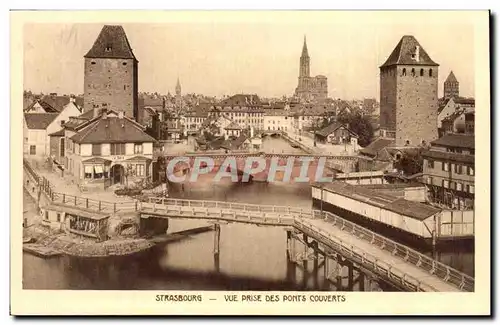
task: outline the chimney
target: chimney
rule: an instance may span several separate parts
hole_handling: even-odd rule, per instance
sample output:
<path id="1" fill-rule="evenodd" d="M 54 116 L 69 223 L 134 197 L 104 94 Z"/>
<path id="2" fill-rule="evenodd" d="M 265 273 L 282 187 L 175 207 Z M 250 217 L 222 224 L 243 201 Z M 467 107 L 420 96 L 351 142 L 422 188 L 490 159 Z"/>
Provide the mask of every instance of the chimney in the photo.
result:
<path id="1" fill-rule="evenodd" d="M 420 48 L 417 44 L 415 52 L 415 59 L 418 63 L 419 61 L 419 55 L 420 53 L 419 52 Z"/>
<path id="2" fill-rule="evenodd" d="M 119 119 L 123 119 L 124 117 L 124 112 L 123 111 L 119 111 L 118 113 L 118 117 Z"/>

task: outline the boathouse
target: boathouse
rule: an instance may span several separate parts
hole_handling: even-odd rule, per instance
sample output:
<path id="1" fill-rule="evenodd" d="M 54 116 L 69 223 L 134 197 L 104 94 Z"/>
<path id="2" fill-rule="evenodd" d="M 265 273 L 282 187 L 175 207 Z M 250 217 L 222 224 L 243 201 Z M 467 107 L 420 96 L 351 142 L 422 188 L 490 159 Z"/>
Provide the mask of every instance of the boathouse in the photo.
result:
<path id="1" fill-rule="evenodd" d="M 40 214 L 42 218 L 42 224 L 52 230 L 59 231 L 94 239 L 98 242 L 104 241 L 108 239 L 108 223 L 110 215 L 105 213 L 80 209 L 82 208 L 72 208 L 65 205 L 61 205 L 52 203 L 41 208 L 40 210 Z"/>
<path id="2" fill-rule="evenodd" d="M 370 229 L 395 237 L 400 237 L 412 242 L 416 240 L 434 244 L 438 241 L 470 238 L 474 236 L 474 215 L 465 211 L 454 211 L 444 210 L 430 205 L 412 201 L 363 186 L 352 185 L 344 182 L 335 181 L 326 185 L 317 184 L 312 187 L 312 196 L 315 206 L 331 212 Z"/>

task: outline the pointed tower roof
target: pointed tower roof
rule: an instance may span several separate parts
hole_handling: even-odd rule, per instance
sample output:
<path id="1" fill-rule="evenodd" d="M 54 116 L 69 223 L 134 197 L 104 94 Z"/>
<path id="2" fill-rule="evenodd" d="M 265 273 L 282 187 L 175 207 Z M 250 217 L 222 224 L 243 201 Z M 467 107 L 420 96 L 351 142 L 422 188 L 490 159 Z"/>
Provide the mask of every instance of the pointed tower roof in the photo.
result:
<path id="1" fill-rule="evenodd" d="M 457 83 L 458 81 L 455 76 L 453 72 L 452 70 L 445 81 L 445 83 Z"/>
<path id="2" fill-rule="evenodd" d="M 176 91 L 180 91 L 181 89 L 180 81 L 178 77 L 177 80 L 176 87 Z"/>
<path id="3" fill-rule="evenodd" d="M 123 27 L 118 25 L 105 25 L 102 29 L 92 47 L 84 57 L 87 58 L 108 58 L 131 59 L 136 59 L 130 45 Z"/>
<path id="4" fill-rule="evenodd" d="M 396 65 L 417 65 L 438 66 L 437 62 L 434 62 L 423 48 L 419 43 L 414 36 L 410 35 L 404 35 L 401 39 L 389 57 L 386 61 L 381 67 L 386 67 Z"/>
<path id="5" fill-rule="evenodd" d="M 303 44 L 302 55 L 300 56 L 305 57 L 309 57 L 308 52 L 307 44 L 306 40 L 306 36 L 304 34 L 304 42 Z"/>

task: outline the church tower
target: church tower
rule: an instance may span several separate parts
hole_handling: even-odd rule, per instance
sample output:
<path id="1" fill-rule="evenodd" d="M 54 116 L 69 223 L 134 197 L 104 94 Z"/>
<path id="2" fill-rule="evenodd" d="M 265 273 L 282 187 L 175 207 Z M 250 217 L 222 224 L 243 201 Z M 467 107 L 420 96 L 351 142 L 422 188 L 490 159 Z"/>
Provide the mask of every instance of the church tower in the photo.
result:
<path id="1" fill-rule="evenodd" d="M 397 147 L 408 145 L 412 146 L 428 143 L 438 137 L 436 121 L 437 117 L 438 83 L 438 64 L 433 61 L 414 36 L 406 35 L 399 42 L 387 60 L 380 68 L 380 127 L 382 136 L 395 139 Z"/>
<path id="2" fill-rule="evenodd" d="M 304 40 L 302 52 L 300 59 L 300 65 L 299 78 L 304 77 L 309 78 L 310 76 L 310 58 L 308 52 L 306 38 L 306 36 L 304 36 Z"/>
<path id="3" fill-rule="evenodd" d="M 176 96 L 175 95 L 176 106 L 177 108 L 181 108 L 182 104 L 181 84 L 178 77 L 177 79 L 177 83 L 175 88 Z"/>
<path id="4" fill-rule="evenodd" d="M 455 98 L 459 97 L 459 83 L 454 74 L 453 71 L 451 71 L 444 83 L 444 98 L 448 99 L 449 98 Z"/>
<path id="5" fill-rule="evenodd" d="M 94 110 L 96 114 L 102 109 L 110 109 L 124 112 L 126 116 L 137 120 L 138 116 L 138 62 L 134 55 L 124 30 L 122 26 L 110 25 L 105 25 L 102 29 L 92 47 L 84 57 L 84 111 Z"/>

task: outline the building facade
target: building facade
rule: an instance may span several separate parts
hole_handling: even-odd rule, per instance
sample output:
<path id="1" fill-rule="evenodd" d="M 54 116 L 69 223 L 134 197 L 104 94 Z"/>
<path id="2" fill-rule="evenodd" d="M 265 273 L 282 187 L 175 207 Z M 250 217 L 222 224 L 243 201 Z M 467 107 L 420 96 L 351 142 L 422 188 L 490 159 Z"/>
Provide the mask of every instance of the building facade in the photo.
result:
<path id="1" fill-rule="evenodd" d="M 264 127 L 264 110 L 259 97 L 254 94 L 236 94 L 219 102 L 213 106 L 210 112 L 209 116 L 217 116 L 224 115 L 237 123 L 244 129 L 248 129 L 252 127 L 256 130 L 262 130 Z"/>
<path id="2" fill-rule="evenodd" d="M 436 204 L 447 208 L 465 210 L 474 209 L 474 205 L 475 189 L 474 185 L 475 171 L 475 138 L 473 134 L 447 134 L 436 140 L 431 142 L 431 148 L 427 151 L 423 153 L 424 160 L 423 173 L 424 180 L 426 184 L 427 199 L 429 203 Z"/>
<path id="3" fill-rule="evenodd" d="M 134 120 L 125 116 L 123 112 L 105 111 L 98 116 L 86 122 L 78 124 L 74 127 L 65 127 L 65 174 L 70 176 L 79 184 L 86 187 L 104 188 L 116 184 L 124 184 L 150 178 L 152 174 L 153 144 L 156 140 L 144 132 L 145 128 Z"/>
<path id="4" fill-rule="evenodd" d="M 295 90 L 295 94 L 300 100 L 304 101 L 325 100 L 328 96 L 328 84 L 327 77 L 320 75 L 311 78 L 310 71 L 310 58 L 308 52 L 306 39 L 304 36 L 304 40 L 302 52 L 300 59 L 298 85 Z"/>
<path id="5" fill-rule="evenodd" d="M 84 112 L 95 109 L 111 109 L 117 111 L 123 111 L 127 117 L 138 120 L 138 62 L 134 55 L 124 30 L 122 26 L 115 26 L 105 25 L 101 31 L 89 52 L 84 56 L 85 60 L 84 67 Z"/>
<path id="6" fill-rule="evenodd" d="M 58 113 L 25 113 L 23 120 L 23 153 L 25 157 L 29 157 L 31 159 L 42 160 L 49 156 L 49 139 L 47 129 L 52 122 L 58 117 Z"/>
<path id="7" fill-rule="evenodd" d="M 292 130 L 292 123 L 293 117 L 290 115 L 288 110 L 282 109 L 266 109 L 264 115 L 264 131 L 283 131 L 288 132 Z"/>
<path id="8" fill-rule="evenodd" d="M 395 139 L 397 145 L 419 145 L 423 143 L 428 143 L 438 136 L 436 121 L 437 115 L 438 93 L 438 64 L 434 62 L 414 37 L 404 35 L 387 60 L 380 68 L 380 128 L 382 136 Z"/>

